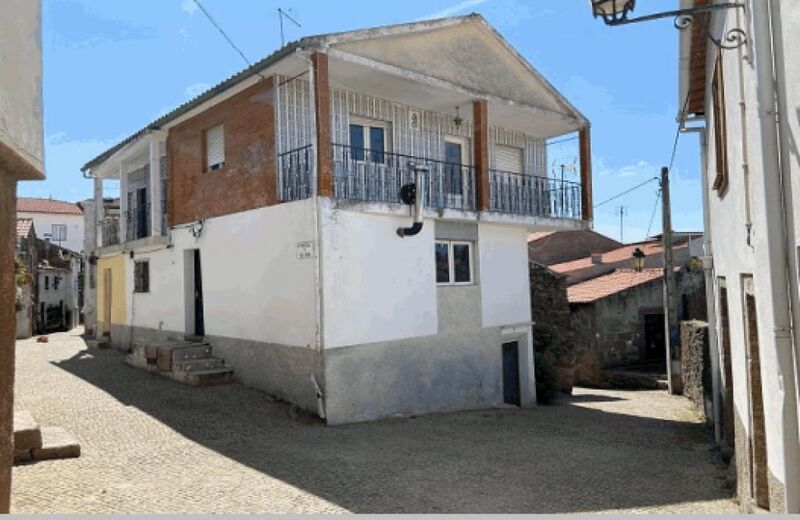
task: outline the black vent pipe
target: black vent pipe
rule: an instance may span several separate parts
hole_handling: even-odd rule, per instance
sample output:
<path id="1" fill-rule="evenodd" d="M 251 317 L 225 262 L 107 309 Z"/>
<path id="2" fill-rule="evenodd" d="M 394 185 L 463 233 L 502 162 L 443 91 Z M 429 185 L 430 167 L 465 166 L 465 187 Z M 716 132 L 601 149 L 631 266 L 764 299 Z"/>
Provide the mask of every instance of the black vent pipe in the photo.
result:
<path id="1" fill-rule="evenodd" d="M 411 165 L 415 175 L 415 183 L 406 185 L 401 188 L 401 198 L 405 204 L 414 204 L 414 220 L 412 226 L 403 228 L 398 228 L 397 233 L 400 238 L 417 235 L 422 229 L 423 225 L 422 209 L 423 203 L 423 175 L 429 171 L 429 167 L 423 166 Z"/>

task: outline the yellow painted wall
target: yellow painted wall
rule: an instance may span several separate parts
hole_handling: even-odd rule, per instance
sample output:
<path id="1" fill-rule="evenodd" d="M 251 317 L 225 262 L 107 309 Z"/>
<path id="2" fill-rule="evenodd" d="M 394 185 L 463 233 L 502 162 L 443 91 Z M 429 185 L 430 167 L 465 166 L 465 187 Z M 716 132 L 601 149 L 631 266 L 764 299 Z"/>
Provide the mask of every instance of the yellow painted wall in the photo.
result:
<path id="1" fill-rule="evenodd" d="M 126 293 L 125 286 L 126 282 L 125 269 L 125 255 L 121 253 L 115 256 L 98 259 L 96 276 L 97 314 L 98 329 L 99 333 L 111 332 L 105 329 L 105 273 L 106 269 L 111 269 L 111 277 L 112 281 L 111 294 L 111 322 L 115 324 L 126 324 Z"/>

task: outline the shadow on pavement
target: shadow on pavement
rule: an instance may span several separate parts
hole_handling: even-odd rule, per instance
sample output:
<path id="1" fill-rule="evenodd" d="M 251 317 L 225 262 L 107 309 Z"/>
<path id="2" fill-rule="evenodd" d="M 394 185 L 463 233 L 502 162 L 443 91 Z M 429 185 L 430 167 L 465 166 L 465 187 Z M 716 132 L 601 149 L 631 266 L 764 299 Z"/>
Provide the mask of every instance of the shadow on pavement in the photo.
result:
<path id="1" fill-rule="evenodd" d="M 133 406 L 186 437 L 225 456 L 355 512 L 563 513 L 651 507 L 731 497 L 717 478 L 725 470 L 711 465 L 702 425 L 606 412 L 579 404 L 615 400 L 603 394 L 577 396 L 558 405 L 527 410 L 490 410 L 443 414 L 334 427 L 298 422 L 290 417 L 288 405 L 272 401 L 264 394 L 237 384 L 202 388 L 188 387 L 125 365 L 121 354 L 112 350 L 85 350 L 55 365 L 99 388 L 126 405 Z M 192 460 L 175 460 L 190 472 Z"/>

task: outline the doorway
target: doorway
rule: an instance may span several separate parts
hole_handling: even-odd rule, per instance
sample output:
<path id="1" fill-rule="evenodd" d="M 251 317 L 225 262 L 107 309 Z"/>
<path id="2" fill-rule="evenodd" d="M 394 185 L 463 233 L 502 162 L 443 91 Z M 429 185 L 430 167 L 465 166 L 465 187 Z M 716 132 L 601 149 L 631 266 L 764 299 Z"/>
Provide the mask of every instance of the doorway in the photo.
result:
<path id="1" fill-rule="evenodd" d="M 730 454 L 735 453 L 735 428 L 734 399 L 731 351 L 730 325 L 729 316 L 728 295 L 725 277 L 720 277 L 718 281 L 719 287 L 720 331 L 720 341 L 722 354 L 723 382 L 723 444 Z"/>
<path id="2" fill-rule="evenodd" d="M 504 403 L 519 406 L 521 405 L 520 383 L 519 362 L 519 342 L 517 341 L 502 343 L 503 384 L 503 395 Z"/>
<path id="3" fill-rule="evenodd" d="M 755 504 L 762 509 L 769 509 L 768 467 L 767 462 L 766 427 L 764 412 L 762 383 L 760 368 L 760 351 L 757 321 L 757 305 L 753 290 L 753 280 L 751 276 L 743 276 L 742 280 L 744 296 L 745 339 L 746 345 L 750 417 L 749 455 L 748 459 L 750 479 L 751 496 Z"/>
<path id="4" fill-rule="evenodd" d="M 197 249 L 193 251 L 194 260 L 193 269 L 194 284 L 193 282 L 194 296 L 194 334 L 198 336 L 205 336 L 203 304 L 202 277 L 200 251 Z"/>
<path id="5" fill-rule="evenodd" d="M 654 361 L 663 362 L 665 359 L 665 335 L 664 314 L 646 314 L 644 317 L 644 353 L 642 361 Z"/>

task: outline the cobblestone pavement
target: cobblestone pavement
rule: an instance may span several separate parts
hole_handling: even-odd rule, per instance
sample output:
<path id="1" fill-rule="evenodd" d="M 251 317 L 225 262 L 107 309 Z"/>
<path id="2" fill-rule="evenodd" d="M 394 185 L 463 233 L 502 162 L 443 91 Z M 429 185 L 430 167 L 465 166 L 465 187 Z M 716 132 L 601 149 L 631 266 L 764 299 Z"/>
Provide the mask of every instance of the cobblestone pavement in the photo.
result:
<path id="1" fill-rule="evenodd" d="M 238 384 L 194 389 L 124 365 L 121 352 L 87 349 L 77 331 L 52 335 L 49 343 L 17 342 L 17 409 L 29 409 L 42 425 L 61 425 L 75 435 L 83 447 L 80 459 L 41 462 L 14 468 L 12 512 L 24 513 L 385 512 L 631 512 L 714 513 L 737 512 L 724 485 L 725 469 L 712 461 L 703 427 L 697 423 L 687 400 L 657 392 L 627 392 L 578 389 L 573 397 L 557 405 L 527 410 L 508 409 L 444 414 L 330 428 L 291 412 L 288 406 Z"/>

